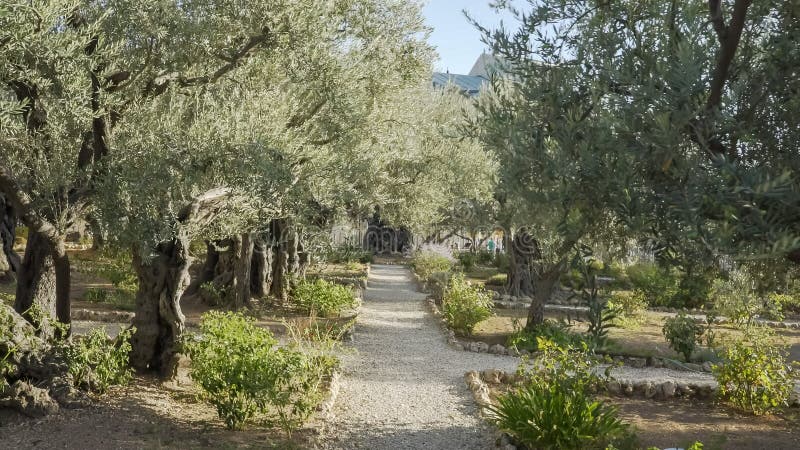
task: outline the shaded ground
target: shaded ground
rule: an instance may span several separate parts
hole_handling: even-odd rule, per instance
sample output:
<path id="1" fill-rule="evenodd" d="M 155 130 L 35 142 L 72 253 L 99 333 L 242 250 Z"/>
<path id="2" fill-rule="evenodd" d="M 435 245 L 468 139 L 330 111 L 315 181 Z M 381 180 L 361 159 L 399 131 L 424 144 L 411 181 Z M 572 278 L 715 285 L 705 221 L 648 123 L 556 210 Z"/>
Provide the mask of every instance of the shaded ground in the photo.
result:
<path id="1" fill-rule="evenodd" d="M 223 449 L 246 448 L 274 448 L 279 449 L 308 448 L 315 435 L 313 428 L 296 433 L 290 441 L 279 433 L 257 428 L 235 432 L 226 430 L 213 407 L 197 400 L 191 391 L 179 388 L 167 388 L 152 380 L 138 379 L 128 387 L 114 389 L 92 407 L 76 410 L 64 410 L 59 414 L 39 419 L 30 419 L 4 410 L 0 416 L 0 448 L 15 449 L 34 449 L 79 448 L 85 450 L 126 449 L 173 449 L 206 448 Z"/>

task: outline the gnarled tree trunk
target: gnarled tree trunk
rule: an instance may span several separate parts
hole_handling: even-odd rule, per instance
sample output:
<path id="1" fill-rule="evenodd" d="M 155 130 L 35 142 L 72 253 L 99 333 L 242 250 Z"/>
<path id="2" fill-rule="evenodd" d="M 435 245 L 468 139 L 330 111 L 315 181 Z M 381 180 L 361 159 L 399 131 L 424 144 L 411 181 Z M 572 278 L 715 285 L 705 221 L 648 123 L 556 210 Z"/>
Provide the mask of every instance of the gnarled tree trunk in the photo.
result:
<path id="1" fill-rule="evenodd" d="M 534 277 L 533 270 L 534 259 L 538 256 L 538 247 L 533 239 L 528 232 L 524 228 L 520 228 L 513 236 L 506 235 L 504 238 L 504 245 L 509 258 L 509 264 L 506 288 L 508 294 L 516 297 L 529 296 L 533 296 L 534 292 L 533 277 Z"/>
<path id="2" fill-rule="evenodd" d="M 15 212 L 12 206 L 6 202 L 4 195 L 0 192 L 0 283 L 13 281 L 19 270 L 21 262 L 19 257 L 13 250 L 17 220 Z"/>
<path id="3" fill-rule="evenodd" d="M 237 310 L 242 308 L 251 306 L 250 295 L 251 285 L 250 281 L 251 271 L 251 264 L 253 256 L 253 239 L 251 233 L 245 233 L 232 239 L 233 243 L 232 247 L 233 259 L 233 275 L 231 290 L 231 296 L 233 300 L 233 307 Z"/>
<path id="4" fill-rule="evenodd" d="M 35 231 L 30 231 L 27 242 L 23 260 L 18 273 L 16 295 L 14 309 L 37 327 L 41 325 L 35 317 L 28 313 L 31 307 L 35 304 L 40 308 L 41 312 L 50 317 L 56 317 L 56 275 L 51 246 L 45 237 Z"/>
<path id="5" fill-rule="evenodd" d="M 253 244 L 253 252 L 251 266 L 250 278 L 251 294 L 255 297 L 262 298 L 268 295 L 272 282 L 273 247 L 266 242 L 262 237 L 255 237 Z"/>
<path id="6" fill-rule="evenodd" d="M 560 275 L 560 271 L 546 272 L 534 277 L 534 290 L 531 303 L 528 312 L 526 326 L 527 330 L 532 331 L 535 326 L 544 322 L 544 306 L 550 299 L 555 289 L 559 282 Z"/>
<path id="7" fill-rule="evenodd" d="M 154 255 L 149 258 L 145 258 L 134 250 L 134 265 L 137 273 L 139 285 L 136 301 L 136 314 L 133 321 L 136 331 L 132 338 L 131 364 L 137 369 L 156 371 L 166 377 L 173 377 L 175 372 L 177 347 L 184 330 L 184 320 L 179 301 L 189 282 L 189 273 L 190 257 L 188 251 L 189 244 L 185 238 L 177 237 L 172 241 L 159 244 Z"/>

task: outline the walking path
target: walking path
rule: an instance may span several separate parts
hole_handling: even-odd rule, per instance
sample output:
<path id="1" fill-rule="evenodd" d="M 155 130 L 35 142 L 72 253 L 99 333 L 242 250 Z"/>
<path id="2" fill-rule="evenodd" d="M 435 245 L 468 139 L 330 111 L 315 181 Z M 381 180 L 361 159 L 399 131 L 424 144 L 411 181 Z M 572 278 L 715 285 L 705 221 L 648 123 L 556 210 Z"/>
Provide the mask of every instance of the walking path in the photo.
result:
<path id="1" fill-rule="evenodd" d="M 407 268 L 399 265 L 373 265 L 364 298 L 364 302 L 354 338 L 355 353 L 343 357 L 343 374 L 338 397 L 325 433 L 324 449 L 488 449 L 494 447 L 494 434 L 478 416 L 476 407 L 463 380 L 464 374 L 471 370 L 498 369 L 513 371 L 519 362 L 515 358 L 459 351 L 449 348 L 435 319 L 427 310 L 424 303 L 425 295 L 418 292 Z"/>

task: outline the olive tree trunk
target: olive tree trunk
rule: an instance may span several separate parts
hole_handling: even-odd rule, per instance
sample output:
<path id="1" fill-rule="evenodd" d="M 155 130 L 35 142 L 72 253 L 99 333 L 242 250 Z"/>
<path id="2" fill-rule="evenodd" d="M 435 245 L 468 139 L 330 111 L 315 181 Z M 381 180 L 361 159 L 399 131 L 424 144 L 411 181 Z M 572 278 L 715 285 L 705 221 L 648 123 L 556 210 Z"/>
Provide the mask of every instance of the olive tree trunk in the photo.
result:
<path id="1" fill-rule="evenodd" d="M 250 299 L 251 285 L 250 279 L 254 245 L 251 233 L 245 233 L 232 239 L 233 243 L 232 247 L 233 259 L 233 275 L 231 289 L 234 310 L 252 306 Z"/>
<path id="2" fill-rule="evenodd" d="M 253 241 L 253 248 L 252 259 L 250 269 L 250 289 L 251 293 L 254 297 L 261 298 L 266 297 L 269 293 L 272 282 L 273 249 L 263 238 L 256 236 Z"/>
<path id="3" fill-rule="evenodd" d="M 16 230 L 17 218 L 13 207 L 7 203 L 3 194 L 0 194 L 0 283 L 13 281 L 17 272 L 18 274 L 21 262 L 19 256 L 15 253 L 13 249 Z"/>
<path id="4" fill-rule="evenodd" d="M 70 289 L 71 283 L 70 264 L 63 239 L 53 242 L 40 233 L 31 231 L 29 235 L 24 256 L 18 272 L 16 295 L 14 309 L 22 314 L 35 325 L 41 326 L 36 317 L 28 313 L 33 305 L 37 305 L 41 311 L 49 318 L 55 318 L 59 321 L 66 324 L 70 323 Z"/>
<path id="5" fill-rule="evenodd" d="M 531 237 L 523 228 L 512 236 L 506 235 L 504 238 L 504 245 L 509 258 L 509 263 L 506 289 L 508 294 L 516 297 L 529 296 L 533 296 L 534 292 L 533 279 L 533 266 L 536 255 L 536 244 L 528 244 Z"/>
<path id="6" fill-rule="evenodd" d="M 133 321 L 136 331 L 132 338 L 131 364 L 135 369 L 155 371 L 166 377 L 174 376 L 176 368 L 178 345 L 184 331 L 184 320 L 179 301 L 189 283 L 189 272 L 190 258 L 188 250 L 189 244 L 185 238 L 178 237 L 171 241 L 162 243 L 156 247 L 155 254 L 145 258 L 138 251 L 134 251 L 134 265 L 137 273 L 139 287 L 136 299 L 136 313 Z"/>

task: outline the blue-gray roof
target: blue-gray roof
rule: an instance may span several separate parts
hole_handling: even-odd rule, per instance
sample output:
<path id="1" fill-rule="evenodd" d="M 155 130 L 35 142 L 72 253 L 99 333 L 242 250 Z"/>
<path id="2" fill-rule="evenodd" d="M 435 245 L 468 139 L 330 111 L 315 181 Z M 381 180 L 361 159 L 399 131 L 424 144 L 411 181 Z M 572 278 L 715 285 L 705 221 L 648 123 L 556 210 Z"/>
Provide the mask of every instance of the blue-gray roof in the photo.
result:
<path id="1" fill-rule="evenodd" d="M 446 73 L 434 72 L 432 79 L 433 86 L 436 88 L 444 88 L 450 85 L 454 85 L 464 93 L 470 96 L 475 96 L 479 93 L 483 86 L 488 81 L 484 78 L 479 76 L 472 76 Z"/>

